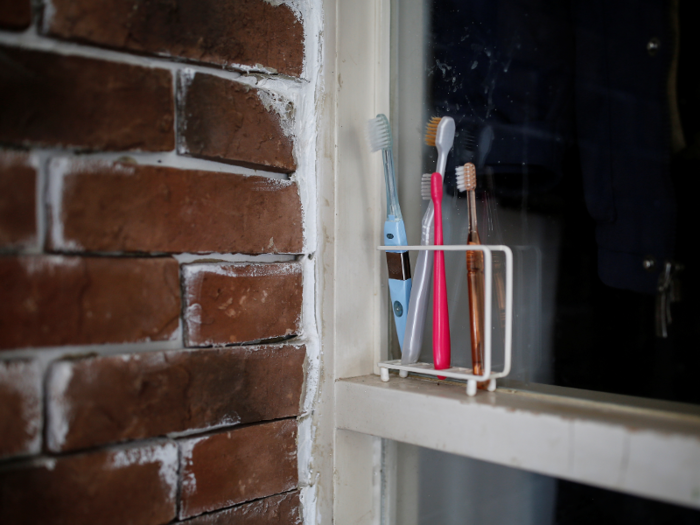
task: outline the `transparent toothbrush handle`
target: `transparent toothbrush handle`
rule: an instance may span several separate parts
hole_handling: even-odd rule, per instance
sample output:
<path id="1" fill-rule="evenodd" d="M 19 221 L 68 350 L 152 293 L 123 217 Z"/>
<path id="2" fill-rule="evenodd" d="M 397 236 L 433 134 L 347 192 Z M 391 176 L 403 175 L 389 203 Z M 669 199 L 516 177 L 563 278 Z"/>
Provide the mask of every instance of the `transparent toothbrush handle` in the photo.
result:
<path id="1" fill-rule="evenodd" d="M 421 351 L 429 293 L 429 287 L 434 253 L 424 250 L 419 253 L 410 300 L 403 347 L 402 364 L 407 365 L 417 362 Z"/>
<path id="2" fill-rule="evenodd" d="M 472 367 L 474 375 L 479 375 L 483 374 L 483 363 L 484 357 L 483 353 L 484 311 L 484 257 L 482 252 L 476 251 L 468 251 L 466 255 L 468 280 L 469 307 L 470 319 L 470 329 L 472 360 Z M 475 241 L 468 242 L 472 245 L 480 244 L 477 233 Z"/>
<path id="3" fill-rule="evenodd" d="M 433 263 L 433 251 L 422 250 L 419 254 L 413 280 L 412 292 L 410 298 L 402 351 L 402 364 L 407 365 L 417 362 L 421 351 L 429 294 L 430 281 Z M 423 217 L 422 226 L 421 244 L 425 246 L 430 244 L 430 236 L 432 232 L 434 215 L 434 208 L 431 202 Z"/>

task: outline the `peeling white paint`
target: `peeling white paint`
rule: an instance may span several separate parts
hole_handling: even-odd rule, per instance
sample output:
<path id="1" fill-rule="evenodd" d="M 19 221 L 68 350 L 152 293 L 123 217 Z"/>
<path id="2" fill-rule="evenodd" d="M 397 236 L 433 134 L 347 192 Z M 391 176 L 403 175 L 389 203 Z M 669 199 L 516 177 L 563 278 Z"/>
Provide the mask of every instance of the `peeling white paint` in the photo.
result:
<path id="1" fill-rule="evenodd" d="M 56 255 L 45 255 L 39 256 L 24 257 L 19 260 L 28 275 L 32 275 L 48 271 L 54 273 L 59 267 L 68 268 L 74 268 L 80 266 L 83 262 L 81 258 L 68 256 Z"/>
<path id="2" fill-rule="evenodd" d="M 177 254 L 173 256 L 181 265 L 195 263 L 229 262 L 246 263 L 268 263 L 293 262 L 297 259 L 295 255 L 285 254 L 268 254 L 256 255 L 214 253 L 204 255 L 187 253 Z"/>
<path id="3" fill-rule="evenodd" d="M 56 464 L 56 460 L 52 458 L 45 458 L 41 460 L 40 461 L 38 465 L 39 466 L 45 468 L 50 471 L 54 471 Z"/>
<path id="4" fill-rule="evenodd" d="M 294 121 L 294 110 L 291 101 L 287 100 L 280 94 L 262 89 L 257 89 L 256 95 L 267 111 L 274 113 L 278 116 L 280 126 L 285 136 L 292 138 L 296 132 Z"/>
<path id="5" fill-rule="evenodd" d="M 42 26 L 42 33 L 48 33 L 52 24 L 56 12 L 56 8 L 53 4 L 52 0 L 44 0 L 43 5 L 42 18 L 41 16 Z"/>
<path id="6" fill-rule="evenodd" d="M 177 126 L 176 143 L 177 152 L 182 155 L 189 155 L 189 151 L 184 133 L 187 129 L 188 119 L 181 114 L 182 110 L 185 106 L 185 102 L 188 90 L 192 83 L 196 74 L 195 70 L 191 68 L 186 68 L 178 72 L 176 79 L 175 105 L 176 109 L 176 116 Z"/>
<path id="7" fill-rule="evenodd" d="M 298 434 L 298 465 L 304 523 L 319 523 L 328 521 L 320 513 L 320 506 L 318 501 L 321 460 L 314 464 L 314 456 L 317 450 L 316 439 L 318 421 L 313 415 L 320 389 L 322 351 L 317 316 L 320 311 L 321 294 L 317 293 L 316 262 L 309 254 L 314 254 L 318 246 L 318 167 L 319 163 L 317 147 L 324 87 L 322 73 L 323 55 L 323 0 L 289 0 L 284 1 L 304 24 L 304 61 L 302 75 L 304 83 L 288 83 L 284 90 L 277 89 L 285 98 L 292 101 L 295 113 L 294 154 L 298 168 L 291 178 L 299 184 L 299 192 L 304 220 L 303 224 L 304 240 L 303 253 L 307 254 L 300 262 L 303 273 L 302 333 L 306 350 L 305 380 Z M 273 87 L 271 80 L 263 79 L 259 84 L 261 88 Z"/>
<path id="8" fill-rule="evenodd" d="M 47 402 L 50 408 L 47 412 L 47 445 L 50 451 L 59 451 L 64 443 L 69 429 L 71 418 L 71 406 L 69 405 L 65 395 L 73 375 L 73 364 L 68 361 L 64 362 L 58 362 L 53 365 L 50 371 L 47 381 Z"/>
<path id="9" fill-rule="evenodd" d="M 183 473 L 182 482 L 182 495 L 188 495 L 196 492 L 197 484 L 196 476 L 192 468 L 192 461 L 193 451 L 196 445 L 208 438 L 205 436 L 182 440 L 178 441 L 180 448 L 180 469 Z"/>
<path id="10" fill-rule="evenodd" d="M 302 7 L 305 2 L 301 2 L 298 0 L 262 0 L 269 4 L 274 6 L 287 5 L 294 14 L 298 21 L 303 22 Z"/>
<path id="11" fill-rule="evenodd" d="M 186 281 L 193 281 L 208 273 L 230 277 L 261 277 L 272 276 L 293 275 L 302 273 L 302 265 L 294 262 L 289 263 L 268 263 L 264 264 L 256 263 L 197 263 L 184 265 L 182 269 L 183 275 Z"/>
<path id="12" fill-rule="evenodd" d="M 64 191 L 64 177 L 70 170 L 74 163 L 73 159 L 67 158 L 54 158 L 49 162 L 48 169 L 47 192 L 47 202 L 51 224 L 48 234 L 55 249 L 70 251 L 78 251 L 82 248 L 76 241 L 66 241 L 64 237 L 64 230 L 62 218 L 62 199 Z"/>
<path id="13" fill-rule="evenodd" d="M 177 445 L 173 442 L 167 441 L 143 447 L 121 448 L 113 451 L 110 455 L 108 462 L 108 468 L 118 469 L 128 467 L 132 465 L 159 464 L 159 476 L 164 485 L 168 487 L 170 492 L 169 499 L 175 499 L 178 481 L 178 452 Z"/>

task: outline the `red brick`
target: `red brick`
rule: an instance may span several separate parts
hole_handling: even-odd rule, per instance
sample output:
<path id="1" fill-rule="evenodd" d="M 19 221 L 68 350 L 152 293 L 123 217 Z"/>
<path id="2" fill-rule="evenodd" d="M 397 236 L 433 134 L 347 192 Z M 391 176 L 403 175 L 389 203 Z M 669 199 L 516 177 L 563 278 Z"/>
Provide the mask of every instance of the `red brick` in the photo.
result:
<path id="1" fill-rule="evenodd" d="M 188 346 L 251 342 L 298 335 L 301 331 L 302 275 L 300 264 L 294 263 L 257 264 L 226 263 L 189 264 L 183 267 L 186 312 L 185 316 L 186 338 Z"/>
<path id="2" fill-rule="evenodd" d="M 58 216 L 53 219 L 58 227 L 51 228 L 50 247 L 66 251 L 76 247 L 90 251 L 225 253 L 299 253 L 303 248 L 302 215 L 298 188 L 296 182 L 276 180 L 262 177 L 90 161 L 71 161 L 67 159 L 54 159 L 50 169 L 50 188 L 61 187 L 55 192 L 62 201 L 51 203 Z"/>
<path id="3" fill-rule="evenodd" d="M 245 504 L 222 511 L 209 514 L 191 519 L 180 523 L 184 525 L 296 525 L 302 524 L 300 499 L 298 490 L 294 492 L 272 496 L 251 503 Z"/>
<path id="4" fill-rule="evenodd" d="M 177 261 L 168 258 L 152 259 L 122 259 L 51 256 L 30 256 L 26 257 L 0 257 L 0 334 L 0 349 L 83 344 L 123 343 L 156 340 L 167 340 L 175 336 L 178 327 L 180 304 Z"/>
<path id="5" fill-rule="evenodd" d="M 29 144 L 43 146 L 61 146 L 91 150 L 128 150 L 165 151 L 174 149 L 172 74 L 168 71 L 85 58 L 0 46 L 5 74 L 0 75 L 0 142 L 15 144 Z"/>
<path id="6" fill-rule="evenodd" d="M 166 7 L 160 2 L 145 2 L 137 0 L 51 0 L 52 12 L 44 24 L 49 34 L 62 38 L 141 53 L 179 57 L 193 61 L 226 66 L 238 64 L 246 66 L 262 65 L 288 75 L 298 76 L 302 73 L 303 55 L 303 26 L 287 5 L 274 5 L 263 0 L 177 0 L 168 3 Z"/>
<path id="7" fill-rule="evenodd" d="M 158 525 L 166 523 L 175 516 L 177 482 L 178 452 L 174 442 L 161 442 L 156 444 L 97 452 L 53 459 L 49 458 L 14 466 L 0 472 L 0 522 L 4 525 L 124 525 Z"/>
<path id="8" fill-rule="evenodd" d="M 0 27 L 13 30 L 20 30 L 25 29 L 31 24 L 31 4 L 30 0 L 0 0 Z"/>
<path id="9" fill-rule="evenodd" d="M 180 441 L 182 482 L 180 518 L 185 518 L 293 489 L 298 483 L 296 455 L 296 442 L 297 424 L 295 420 L 283 420 Z"/>
<path id="10" fill-rule="evenodd" d="M 49 450 L 61 451 L 85 448 L 117 441 L 140 439 L 176 432 L 290 417 L 299 415 L 304 373 L 305 347 L 268 346 L 149 353 L 101 357 L 54 363 L 49 373 L 47 384 L 47 436 Z"/>
<path id="11" fill-rule="evenodd" d="M 4 248 L 21 247 L 33 244 L 36 240 L 36 170 L 30 164 L 27 154 L 7 151 L 0 151 L 0 249 Z"/>
<path id="12" fill-rule="evenodd" d="M 42 392 L 41 388 L 42 376 L 40 367 L 35 361 L 21 360 L 13 361 L 0 361 L 0 458 L 27 454 L 38 453 L 41 448 L 42 404 Z"/>
<path id="13" fill-rule="evenodd" d="M 269 102 L 272 96 L 263 91 L 211 75 L 185 73 L 180 78 L 178 145 L 179 153 L 201 158 L 224 162 L 257 169 L 287 173 L 295 171 L 297 166 L 293 156 L 293 141 L 283 130 L 281 118 L 288 120 L 293 111 L 290 103 L 285 105 L 282 118 L 274 109 L 267 109 L 263 101 Z"/>

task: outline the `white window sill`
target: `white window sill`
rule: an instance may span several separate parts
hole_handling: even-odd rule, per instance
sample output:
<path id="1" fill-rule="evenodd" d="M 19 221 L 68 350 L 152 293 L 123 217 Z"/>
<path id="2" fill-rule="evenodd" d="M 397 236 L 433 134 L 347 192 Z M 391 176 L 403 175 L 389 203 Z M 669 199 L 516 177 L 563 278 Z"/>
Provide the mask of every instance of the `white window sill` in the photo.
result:
<path id="1" fill-rule="evenodd" d="M 473 399 L 466 396 L 463 384 L 448 384 L 412 378 L 402 379 L 392 374 L 389 383 L 383 383 L 377 375 L 369 375 L 336 381 L 336 427 L 342 429 L 475 458 L 565 479 L 693 507 L 700 508 L 700 407 L 540 385 L 524 386 L 513 382 L 491 394 L 480 390 Z"/>

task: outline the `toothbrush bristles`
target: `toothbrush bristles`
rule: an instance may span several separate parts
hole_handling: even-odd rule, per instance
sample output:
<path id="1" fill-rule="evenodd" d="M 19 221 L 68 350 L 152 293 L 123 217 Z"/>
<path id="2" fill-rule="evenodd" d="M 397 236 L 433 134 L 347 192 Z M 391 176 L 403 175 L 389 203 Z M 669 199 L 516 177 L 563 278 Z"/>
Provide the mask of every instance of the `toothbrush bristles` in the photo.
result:
<path id="1" fill-rule="evenodd" d="M 421 196 L 423 200 L 431 201 L 431 180 L 432 174 L 428 173 L 422 174 L 421 183 Z"/>
<path id="2" fill-rule="evenodd" d="M 428 123 L 427 123 L 425 135 L 425 144 L 431 147 L 436 147 L 436 142 L 437 132 L 438 126 L 441 120 L 441 117 L 432 117 Z"/>
<path id="3" fill-rule="evenodd" d="M 458 166 L 456 169 L 456 177 L 457 187 L 460 192 L 471 191 L 475 190 L 477 181 L 476 178 L 476 171 L 473 163 L 467 163 L 462 166 Z"/>
<path id="4" fill-rule="evenodd" d="M 372 151 L 378 151 L 382 149 L 386 149 L 392 147 L 392 139 L 391 130 L 388 121 L 384 115 L 378 115 L 377 117 L 368 121 L 367 134 L 370 145 Z"/>

